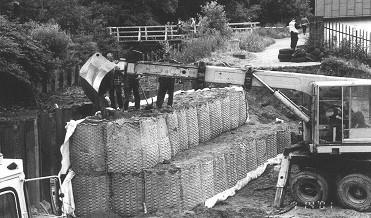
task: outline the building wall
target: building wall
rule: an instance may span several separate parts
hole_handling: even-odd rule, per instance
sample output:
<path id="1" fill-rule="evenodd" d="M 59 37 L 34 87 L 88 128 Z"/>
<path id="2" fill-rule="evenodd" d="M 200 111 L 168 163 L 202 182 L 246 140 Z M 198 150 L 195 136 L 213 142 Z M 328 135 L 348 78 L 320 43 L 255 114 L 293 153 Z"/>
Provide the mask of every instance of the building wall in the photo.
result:
<path id="1" fill-rule="evenodd" d="M 315 15 L 317 16 L 321 16 L 325 18 L 351 17 L 367 16 L 371 16 L 371 0 L 315 0 Z"/>

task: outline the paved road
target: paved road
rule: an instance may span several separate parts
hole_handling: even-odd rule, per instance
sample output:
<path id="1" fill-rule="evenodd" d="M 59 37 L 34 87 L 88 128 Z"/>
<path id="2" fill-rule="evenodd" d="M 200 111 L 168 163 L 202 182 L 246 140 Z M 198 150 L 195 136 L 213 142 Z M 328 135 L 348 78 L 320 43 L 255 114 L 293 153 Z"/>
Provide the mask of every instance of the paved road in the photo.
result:
<path id="1" fill-rule="evenodd" d="M 292 66 L 309 66 L 318 65 L 321 63 L 319 62 L 305 62 L 301 63 L 283 62 L 279 62 L 278 58 L 279 50 L 280 49 L 286 48 L 290 48 L 290 38 L 285 38 L 281 39 L 275 39 L 276 42 L 267 48 L 262 52 L 251 53 L 255 55 L 255 59 L 248 61 L 250 62 L 249 64 L 253 66 L 258 68 L 261 67 L 271 67 Z M 307 37 L 300 34 L 299 37 L 298 45 L 304 45 Z"/>

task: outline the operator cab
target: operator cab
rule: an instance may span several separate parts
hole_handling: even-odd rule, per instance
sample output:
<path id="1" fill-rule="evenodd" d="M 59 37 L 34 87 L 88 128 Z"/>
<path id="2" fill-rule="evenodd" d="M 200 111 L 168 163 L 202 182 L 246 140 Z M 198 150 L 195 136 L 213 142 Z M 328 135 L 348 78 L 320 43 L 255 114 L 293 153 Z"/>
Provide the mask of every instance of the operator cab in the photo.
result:
<path id="1" fill-rule="evenodd" d="M 371 152 L 371 91 L 371 82 L 367 81 L 327 81 L 323 82 L 314 82 L 314 96 L 313 100 L 314 104 L 313 112 L 313 143 L 314 151 L 318 153 L 333 153 L 337 154 L 342 153 L 367 152 Z"/>

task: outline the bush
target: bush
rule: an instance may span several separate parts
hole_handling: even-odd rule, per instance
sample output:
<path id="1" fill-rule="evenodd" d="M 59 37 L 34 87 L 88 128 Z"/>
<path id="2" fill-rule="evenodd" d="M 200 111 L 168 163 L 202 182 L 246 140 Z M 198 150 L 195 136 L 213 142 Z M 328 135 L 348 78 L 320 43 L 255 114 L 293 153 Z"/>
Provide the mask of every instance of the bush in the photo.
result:
<path id="1" fill-rule="evenodd" d="M 342 57 L 349 59 L 356 59 L 362 62 L 367 63 L 367 53 L 364 48 L 366 47 L 360 42 L 357 42 L 349 40 L 343 39 L 340 43 L 340 45 L 336 47 L 335 46 L 334 53 L 333 53 L 335 56 Z"/>
<path id="2" fill-rule="evenodd" d="M 331 56 L 329 57 L 324 59 L 321 63 L 321 67 L 320 69 L 322 74 L 326 75 L 344 77 L 365 78 L 371 78 L 371 69 L 365 65 L 356 60 L 347 60 L 343 58 L 340 58 Z"/>
<path id="3" fill-rule="evenodd" d="M 39 82 L 48 78 L 50 69 L 51 69 L 53 63 L 51 59 L 52 53 L 39 42 L 32 39 L 28 33 L 26 28 L 22 25 L 8 21 L 8 20 L 0 16 L 0 74 L 9 74 L 20 80 L 29 84 L 35 82 Z"/>
<path id="4" fill-rule="evenodd" d="M 216 31 L 220 32 L 221 35 L 226 36 L 230 36 L 232 32 L 231 28 L 228 25 L 228 20 L 223 6 L 219 4 L 215 1 L 211 1 L 211 2 L 206 3 L 206 5 L 202 6 L 201 12 L 202 16 L 199 16 L 200 24 L 199 29 L 198 27 L 198 32 L 202 34 L 208 34 L 212 33 Z"/>
<path id="5" fill-rule="evenodd" d="M 45 47 L 53 53 L 53 57 L 56 58 L 64 59 L 65 58 L 67 54 L 67 50 L 68 46 L 71 41 L 70 37 L 63 31 L 61 30 L 59 25 L 57 24 L 53 24 L 49 23 L 47 24 L 35 25 L 35 28 L 30 31 L 30 34 L 32 38 L 36 40 L 41 42 Z"/>
<path id="6" fill-rule="evenodd" d="M 285 27 L 280 27 L 276 28 L 260 28 L 254 29 L 255 32 L 264 37 L 270 37 L 276 39 L 280 39 L 290 37 L 290 35 L 289 30 Z"/>
<path id="7" fill-rule="evenodd" d="M 186 41 L 182 43 L 180 52 L 174 49 L 173 48 L 170 52 L 170 56 L 171 58 L 184 63 L 191 63 L 196 62 L 201 59 L 205 57 L 210 56 L 212 52 L 223 46 L 225 40 L 221 35 L 215 34 L 214 35 L 210 34 L 212 35 L 207 35 L 197 38 L 193 38 Z"/>
<path id="8" fill-rule="evenodd" d="M 254 31 L 250 32 L 245 32 L 235 33 L 234 37 L 235 37 L 240 40 L 240 44 L 239 45 L 240 49 L 252 52 L 259 52 L 263 51 L 266 47 L 274 43 L 274 39 L 273 39 L 269 37 L 264 37 L 260 35 L 257 32 Z"/>

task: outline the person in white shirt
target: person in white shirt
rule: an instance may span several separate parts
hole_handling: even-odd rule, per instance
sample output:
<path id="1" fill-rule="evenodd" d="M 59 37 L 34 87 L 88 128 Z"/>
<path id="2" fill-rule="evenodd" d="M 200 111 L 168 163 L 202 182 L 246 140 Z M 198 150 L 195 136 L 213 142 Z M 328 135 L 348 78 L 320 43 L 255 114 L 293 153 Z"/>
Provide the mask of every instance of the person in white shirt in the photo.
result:
<path id="1" fill-rule="evenodd" d="M 291 37 L 291 46 L 290 46 L 292 50 L 295 50 L 298 40 L 298 36 L 299 32 L 297 28 L 297 26 L 295 18 L 293 18 L 289 24 L 289 29 Z"/>

